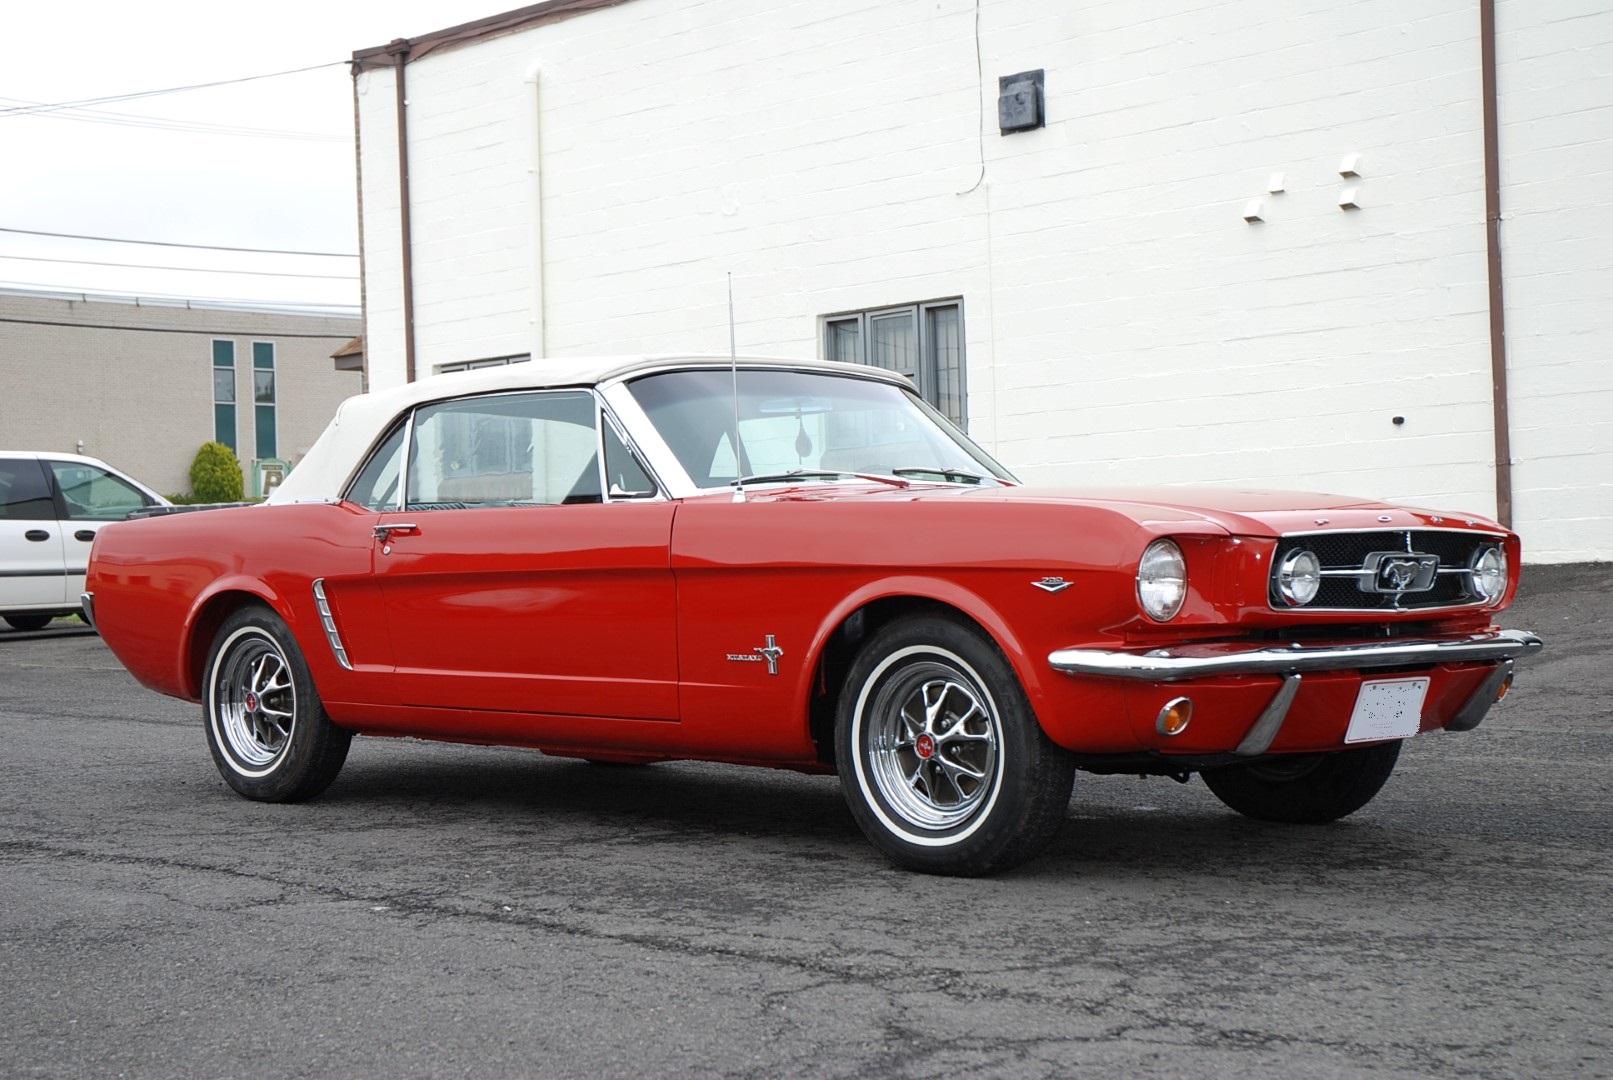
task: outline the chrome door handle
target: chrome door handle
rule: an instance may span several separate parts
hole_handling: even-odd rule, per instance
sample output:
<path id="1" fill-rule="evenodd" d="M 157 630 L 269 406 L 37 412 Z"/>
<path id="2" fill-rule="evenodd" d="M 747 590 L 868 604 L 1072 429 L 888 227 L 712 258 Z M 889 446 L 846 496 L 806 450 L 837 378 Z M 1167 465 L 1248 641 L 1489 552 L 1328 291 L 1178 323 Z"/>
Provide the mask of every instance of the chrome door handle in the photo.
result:
<path id="1" fill-rule="evenodd" d="M 378 524 L 373 527 L 373 536 L 384 543 L 388 542 L 395 536 L 401 536 L 418 535 L 420 531 L 416 523 L 396 523 Z"/>

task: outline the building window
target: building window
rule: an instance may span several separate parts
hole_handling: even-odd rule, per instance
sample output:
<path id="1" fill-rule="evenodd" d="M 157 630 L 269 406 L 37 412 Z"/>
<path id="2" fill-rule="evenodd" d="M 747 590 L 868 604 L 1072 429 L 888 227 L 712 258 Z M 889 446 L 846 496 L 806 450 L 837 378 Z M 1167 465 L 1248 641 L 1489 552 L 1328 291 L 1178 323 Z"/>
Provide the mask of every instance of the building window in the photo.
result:
<path id="1" fill-rule="evenodd" d="M 434 373 L 440 374 L 503 366 L 518 363 L 528 362 L 531 357 L 527 355 L 514 356 L 447 363 L 434 366 Z"/>
<path id="2" fill-rule="evenodd" d="M 255 456 L 260 459 L 277 457 L 276 391 L 275 378 L 275 345 L 271 342 L 254 342 L 252 347 L 253 355 L 253 385 L 255 420 Z"/>
<path id="3" fill-rule="evenodd" d="M 214 340 L 212 344 L 213 376 L 213 394 L 215 427 L 214 440 L 227 446 L 233 451 L 237 451 L 236 418 L 235 347 L 234 341 Z"/>
<path id="4" fill-rule="evenodd" d="M 826 316 L 823 320 L 823 351 L 825 358 L 875 366 L 902 373 L 912 379 L 922 397 L 961 428 L 966 428 L 967 412 L 965 396 L 961 298 Z"/>

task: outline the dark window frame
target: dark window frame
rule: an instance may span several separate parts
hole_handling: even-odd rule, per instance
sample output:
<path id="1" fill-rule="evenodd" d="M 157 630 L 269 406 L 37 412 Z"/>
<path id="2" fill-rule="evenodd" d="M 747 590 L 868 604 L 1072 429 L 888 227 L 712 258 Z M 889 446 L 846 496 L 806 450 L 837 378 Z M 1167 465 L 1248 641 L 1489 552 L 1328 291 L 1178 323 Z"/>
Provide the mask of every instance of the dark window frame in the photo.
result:
<path id="1" fill-rule="evenodd" d="M 963 332 L 964 306 L 961 296 L 837 313 L 820 317 L 820 355 L 829 360 L 843 360 L 901 372 L 912 379 L 921 397 L 960 428 L 966 432 L 968 419 L 965 336 Z M 915 343 L 911 364 L 882 363 L 871 351 L 876 345 L 874 332 L 879 323 L 909 319 Z M 950 312 L 955 319 L 948 342 L 938 323 L 938 317 Z"/>

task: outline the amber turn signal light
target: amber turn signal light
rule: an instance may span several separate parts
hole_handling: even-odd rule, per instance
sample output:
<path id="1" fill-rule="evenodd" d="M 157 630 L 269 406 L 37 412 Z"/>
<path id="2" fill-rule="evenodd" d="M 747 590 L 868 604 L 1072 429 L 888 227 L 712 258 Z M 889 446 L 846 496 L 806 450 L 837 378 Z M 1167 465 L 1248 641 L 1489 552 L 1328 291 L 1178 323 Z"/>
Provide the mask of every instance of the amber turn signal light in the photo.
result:
<path id="1" fill-rule="evenodd" d="M 1193 703 L 1189 698 L 1179 697 L 1169 702 L 1161 709 L 1156 721 L 1156 730 L 1161 736 L 1176 736 L 1186 729 L 1192 717 Z"/>

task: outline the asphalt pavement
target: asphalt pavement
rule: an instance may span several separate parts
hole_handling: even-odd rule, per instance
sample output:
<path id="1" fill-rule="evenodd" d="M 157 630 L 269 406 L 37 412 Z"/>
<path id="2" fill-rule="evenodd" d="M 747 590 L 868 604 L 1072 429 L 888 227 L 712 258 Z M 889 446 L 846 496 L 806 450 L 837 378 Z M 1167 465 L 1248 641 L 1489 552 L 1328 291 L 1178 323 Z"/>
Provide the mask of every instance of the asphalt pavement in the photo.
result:
<path id="1" fill-rule="evenodd" d="M 362 738 L 327 796 L 296 807 L 247 803 L 224 787 L 207 754 L 197 708 L 138 688 L 94 636 L 65 622 L 33 635 L 0 630 L 0 1077 L 975 1077 L 1480 1078 L 1613 1076 L 1613 662 L 1613 565 L 1528 568 L 1521 600 L 1501 621 L 1541 632 L 1548 650 L 1523 664 L 1516 688 L 1476 732 L 1412 739 L 1388 788 L 1358 815 L 1329 827 L 1277 827 L 1233 816 L 1197 781 L 1080 776 L 1064 830 L 1044 858 L 985 881 L 931 878 L 892 870 L 858 834 L 831 778 L 691 763 L 608 769 L 519 750 Z"/>

